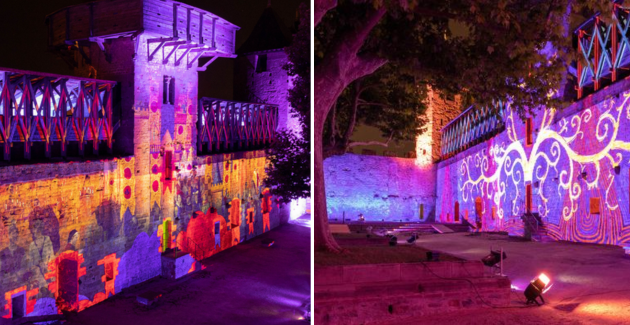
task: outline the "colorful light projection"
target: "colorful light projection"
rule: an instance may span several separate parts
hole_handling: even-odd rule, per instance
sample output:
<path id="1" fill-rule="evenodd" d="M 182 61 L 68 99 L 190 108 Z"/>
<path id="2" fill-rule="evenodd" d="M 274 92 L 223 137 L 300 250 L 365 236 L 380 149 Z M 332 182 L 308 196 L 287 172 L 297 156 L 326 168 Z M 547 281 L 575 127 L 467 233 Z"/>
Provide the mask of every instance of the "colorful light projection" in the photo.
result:
<path id="1" fill-rule="evenodd" d="M 50 179 L 0 185 L 0 266 L 3 275 L 0 279 L 0 317 L 12 318 L 12 299 L 25 293 L 25 314 L 43 314 L 35 306 L 39 299 L 48 299 L 57 305 L 56 312 L 63 310 L 82 310 L 106 299 L 125 287 L 159 275 L 161 231 L 163 219 L 171 220 L 169 248 L 177 247 L 199 260 L 238 244 L 278 225 L 282 213 L 289 213 L 288 209 L 271 209 L 273 199 L 260 180 L 264 175 L 265 158 L 261 152 L 251 152 L 237 156 L 230 154 L 199 158 L 194 161 L 197 167 L 178 174 L 172 181 L 181 203 L 170 218 L 162 215 L 155 223 L 152 216 L 138 217 L 138 202 L 154 191 L 149 187 L 140 192 L 135 182 L 136 174 L 132 172 L 136 159 L 132 157 L 98 162 L 62 164 L 70 170 L 70 175 Z M 161 200 L 162 207 L 176 205 L 174 197 L 172 201 Z M 199 269 L 202 265 L 193 263 L 189 270 Z M 263 205 L 266 209 L 267 222 L 263 222 Z M 84 280 L 93 277 L 101 280 L 94 282 Z M 193 213 L 196 208 L 207 212 Z M 78 285 L 79 279 L 83 279 L 83 285 Z"/>
<path id="2" fill-rule="evenodd" d="M 486 141 L 486 147 L 458 161 L 458 194 L 466 211 L 475 211 L 475 201 L 481 199 L 482 207 L 478 215 L 483 230 L 507 230 L 512 233 L 523 234 L 523 224 L 519 218 L 527 210 L 527 189 L 533 189 L 531 201 L 532 211 L 540 214 L 547 234 L 555 239 L 606 244 L 619 244 L 630 241 L 630 220 L 622 216 L 628 216 L 628 196 L 628 178 L 617 177 L 616 167 L 628 162 L 630 154 L 630 111 L 630 91 L 617 98 L 611 98 L 567 117 L 557 118 L 555 109 L 544 110 L 534 142 L 528 145 L 525 124 L 518 122 L 510 108 L 506 118 L 506 130 L 495 138 Z M 591 213 L 590 199 L 594 197 L 601 198 L 602 206 L 601 213 Z M 442 218 L 450 211 L 442 199 Z M 449 165 L 440 173 L 447 180 Z M 438 196 L 452 192 L 446 186 Z"/>

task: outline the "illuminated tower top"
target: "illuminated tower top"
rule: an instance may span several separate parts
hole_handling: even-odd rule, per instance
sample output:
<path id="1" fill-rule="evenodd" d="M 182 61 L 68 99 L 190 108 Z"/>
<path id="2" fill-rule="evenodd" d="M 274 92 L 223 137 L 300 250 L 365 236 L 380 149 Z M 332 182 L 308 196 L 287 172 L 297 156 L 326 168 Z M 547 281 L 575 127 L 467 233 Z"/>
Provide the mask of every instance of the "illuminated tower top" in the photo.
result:
<path id="1" fill-rule="evenodd" d="M 111 61 L 111 41 L 123 37 L 132 37 L 136 43 L 136 51 L 140 49 L 140 38 L 147 43 L 149 62 L 158 58 L 165 64 L 171 61 L 178 66 L 185 62 L 188 69 L 196 65 L 197 59 L 204 56 L 219 57 L 234 57 L 235 33 L 239 27 L 212 13 L 176 1 L 166 0 L 110 0 L 108 1 L 98 1 L 67 7 L 48 15 L 46 21 L 49 27 L 48 43 L 51 48 L 60 51 L 77 50 L 83 55 L 83 47 L 95 42 L 105 54 L 106 60 Z M 138 37 L 141 33 L 147 36 L 142 38 Z"/>

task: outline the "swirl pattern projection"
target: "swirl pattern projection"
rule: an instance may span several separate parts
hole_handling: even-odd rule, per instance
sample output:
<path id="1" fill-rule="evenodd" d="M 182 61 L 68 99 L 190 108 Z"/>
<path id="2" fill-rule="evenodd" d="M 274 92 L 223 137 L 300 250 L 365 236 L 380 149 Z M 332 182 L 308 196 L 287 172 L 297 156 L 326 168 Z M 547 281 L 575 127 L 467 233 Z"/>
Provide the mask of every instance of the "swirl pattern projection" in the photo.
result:
<path id="1" fill-rule="evenodd" d="M 514 235 L 524 235 L 524 222 L 521 218 L 529 205 L 531 212 L 540 214 L 542 232 L 556 240 L 621 245 L 630 242 L 629 192 L 630 146 L 630 91 L 615 97 L 609 98 L 593 106 L 561 116 L 555 109 L 546 109 L 539 116 L 523 123 L 509 107 L 505 116 L 506 130 L 483 143 L 441 163 L 438 172 L 437 192 L 438 199 L 437 216 L 443 222 L 452 222 L 456 203 L 466 219 L 483 231 L 506 231 Z"/>

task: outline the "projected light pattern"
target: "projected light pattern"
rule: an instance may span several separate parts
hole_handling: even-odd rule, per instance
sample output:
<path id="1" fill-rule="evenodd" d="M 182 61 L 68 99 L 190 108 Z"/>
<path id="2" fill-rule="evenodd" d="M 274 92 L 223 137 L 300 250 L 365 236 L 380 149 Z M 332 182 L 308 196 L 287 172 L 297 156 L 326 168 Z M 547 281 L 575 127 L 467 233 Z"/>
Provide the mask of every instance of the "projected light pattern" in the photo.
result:
<path id="1" fill-rule="evenodd" d="M 458 199 L 461 211 L 470 212 L 469 221 L 485 231 L 506 230 L 513 234 L 520 235 L 524 233 L 523 222 L 520 217 L 526 212 L 528 203 L 528 187 L 531 192 L 531 211 L 539 213 L 545 233 L 553 239 L 619 245 L 630 240 L 630 226 L 628 200 L 628 163 L 630 159 L 630 126 L 630 91 L 614 97 L 565 117 L 558 117 L 555 109 L 545 109 L 541 117 L 532 120 L 538 127 L 532 142 L 527 144 L 527 123 L 522 123 L 509 107 L 505 119 L 505 131 L 474 148 L 460 154 L 451 165 L 443 164 L 438 172 L 438 206 L 440 219 L 447 221 L 446 216 L 454 210 L 455 200 L 448 198 L 452 195 Z M 591 213 L 591 205 L 600 202 L 596 210 Z M 456 169 L 457 175 L 453 181 L 450 176 Z"/>
<path id="2" fill-rule="evenodd" d="M 137 173 L 131 173 L 135 159 L 131 157 L 121 159 L 66 165 L 89 173 L 77 175 L 70 170 L 70 174 L 53 178 L 0 185 L 0 270 L 2 274 L 0 281 L 0 317 L 12 318 L 12 303 L 16 296 L 24 295 L 25 314 L 42 314 L 35 307 L 39 299 L 53 299 L 58 311 L 80 311 L 118 293 L 121 289 L 159 275 L 164 220 L 171 221 L 168 248 L 177 247 L 197 260 L 201 260 L 278 226 L 282 217 L 288 219 L 289 208 L 278 209 L 270 192 L 259 180 L 264 177 L 265 158 L 260 151 L 197 158 L 194 162 L 199 168 L 180 173 L 173 181 L 179 198 L 178 209 L 172 211 L 174 217 L 157 218 L 137 215 L 140 199 L 136 190 L 127 191 L 134 186 Z M 191 258 L 188 268 L 195 270 L 200 267 Z M 162 201 L 162 207 L 176 203 Z M 139 194 L 153 192 L 149 187 Z"/>

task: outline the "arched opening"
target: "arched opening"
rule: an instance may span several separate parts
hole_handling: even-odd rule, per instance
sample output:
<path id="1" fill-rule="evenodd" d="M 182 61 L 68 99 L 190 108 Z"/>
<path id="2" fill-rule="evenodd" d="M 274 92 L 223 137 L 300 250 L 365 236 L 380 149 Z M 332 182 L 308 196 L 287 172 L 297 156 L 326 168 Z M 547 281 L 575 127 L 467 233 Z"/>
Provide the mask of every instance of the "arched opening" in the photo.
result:
<path id="1" fill-rule="evenodd" d="M 73 306 L 78 305 L 78 261 L 71 259 L 62 259 L 58 266 L 58 271 L 59 299 L 62 306 Z M 69 309 L 74 311 L 74 308 Z"/>

